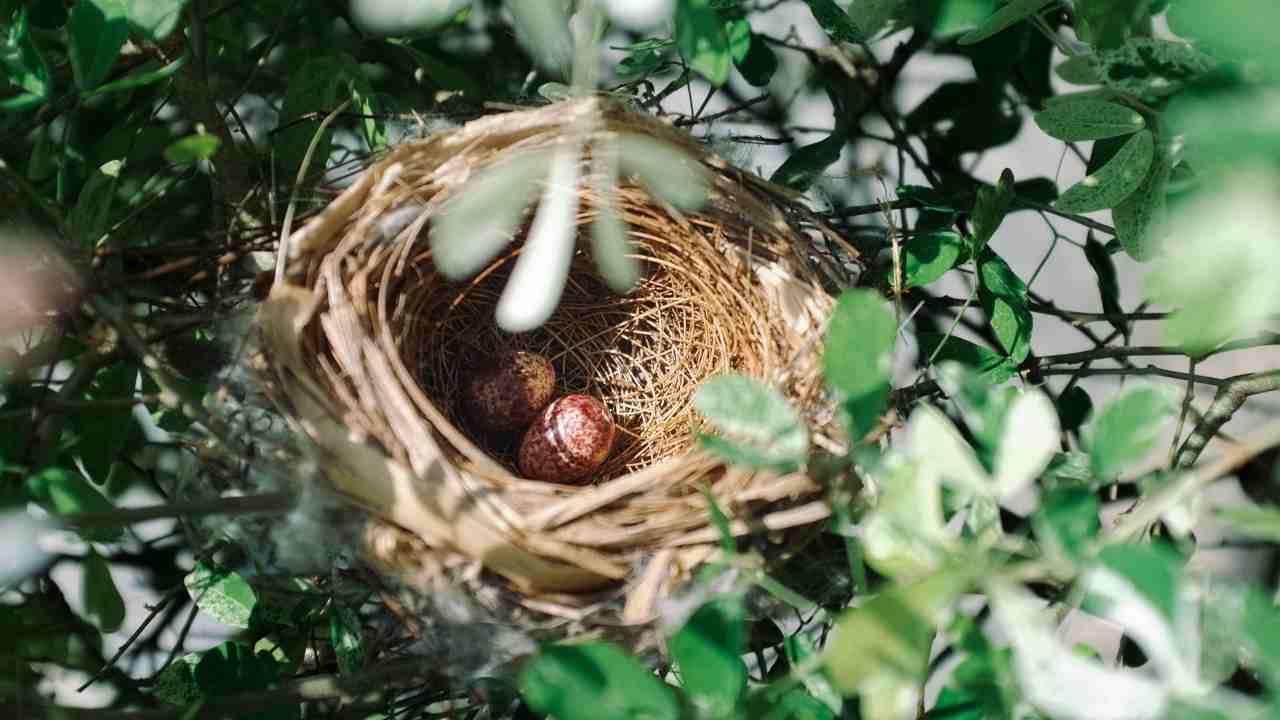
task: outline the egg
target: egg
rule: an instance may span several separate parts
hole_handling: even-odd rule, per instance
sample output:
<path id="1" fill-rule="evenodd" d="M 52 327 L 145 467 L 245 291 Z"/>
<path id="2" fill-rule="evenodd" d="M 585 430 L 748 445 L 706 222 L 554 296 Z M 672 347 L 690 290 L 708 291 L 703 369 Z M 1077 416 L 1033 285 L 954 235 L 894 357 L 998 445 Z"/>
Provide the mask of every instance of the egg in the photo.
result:
<path id="1" fill-rule="evenodd" d="M 505 351 L 500 353 L 494 362 L 481 368 L 466 382 L 463 392 L 463 404 L 468 416 L 484 430 L 496 432 L 510 432 L 527 427 L 549 403 L 555 394 L 555 369 L 547 358 L 537 353 L 521 351 Z"/>
<path id="2" fill-rule="evenodd" d="M 564 482 L 581 480 L 598 470 L 609 456 L 615 436 L 615 424 L 608 410 L 601 401 L 591 396 L 576 394 L 558 398 L 546 407 L 526 432 L 520 446 L 518 457 L 519 469 L 524 476 L 533 479 Z"/>

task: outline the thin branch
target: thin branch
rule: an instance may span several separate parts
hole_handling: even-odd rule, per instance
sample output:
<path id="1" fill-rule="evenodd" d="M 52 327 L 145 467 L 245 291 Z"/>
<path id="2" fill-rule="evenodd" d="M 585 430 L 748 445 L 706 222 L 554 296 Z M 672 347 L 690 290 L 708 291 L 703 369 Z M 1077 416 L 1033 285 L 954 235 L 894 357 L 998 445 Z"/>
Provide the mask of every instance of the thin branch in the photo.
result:
<path id="1" fill-rule="evenodd" d="M 70 514 L 61 518 L 69 525 L 78 529 L 92 529 L 124 526 L 164 518 L 217 515 L 226 514 L 286 513 L 293 505 L 293 494 L 286 492 L 275 492 L 252 495 L 224 497 L 201 500 L 184 501 L 98 512 Z"/>
<path id="2" fill-rule="evenodd" d="M 1089 376 L 1119 375 L 1124 376 L 1157 376 L 1182 381 L 1194 380 L 1194 382 L 1215 387 L 1222 387 L 1229 383 L 1230 379 L 1213 378 L 1201 375 L 1192 375 L 1155 366 L 1128 368 L 1097 368 L 1089 370 Z M 1056 367 L 1041 369 L 1041 374 L 1046 376 L 1061 375 L 1074 375 L 1078 370 L 1074 368 L 1063 368 Z"/>
<path id="3" fill-rule="evenodd" d="M 1103 347 L 1085 351 L 1043 356 L 1040 361 L 1051 364 L 1073 364 L 1101 359 L 1149 356 L 1176 356 L 1191 357 L 1190 353 L 1184 349 L 1172 346 L 1124 346 L 1120 347 Z M 1195 356 L 1200 359 L 1235 350 L 1275 345 L 1280 345 L 1280 334 L 1268 334 L 1227 343 L 1207 353 Z"/>
<path id="4" fill-rule="evenodd" d="M 765 93 L 754 98 L 750 99 L 726 109 L 709 115 L 701 116 L 696 115 L 678 119 L 673 124 L 678 127 L 687 127 L 699 124 L 706 123 L 732 115 L 771 98 L 771 94 Z"/>
<path id="5" fill-rule="evenodd" d="M 1280 444 L 1280 421 L 1273 421 L 1242 443 L 1229 449 L 1223 457 L 1207 465 L 1189 470 L 1170 483 L 1150 494 L 1140 498 L 1130 511 L 1120 518 L 1109 534 L 1112 538 L 1123 541 L 1135 539 L 1168 511 L 1176 507 L 1220 478 L 1244 464 L 1254 457 Z M 1280 370 L 1265 374 L 1280 388 Z"/>
<path id="6" fill-rule="evenodd" d="M 1176 456 L 1173 466 L 1181 468 L 1189 467 L 1194 464 L 1208 443 L 1222 426 L 1241 408 L 1248 398 L 1254 395 L 1280 390 L 1280 369 L 1254 374 L 1233 379 L 1221 385 L 1213 401 L 1201 420 L 1183 443 Z"/>

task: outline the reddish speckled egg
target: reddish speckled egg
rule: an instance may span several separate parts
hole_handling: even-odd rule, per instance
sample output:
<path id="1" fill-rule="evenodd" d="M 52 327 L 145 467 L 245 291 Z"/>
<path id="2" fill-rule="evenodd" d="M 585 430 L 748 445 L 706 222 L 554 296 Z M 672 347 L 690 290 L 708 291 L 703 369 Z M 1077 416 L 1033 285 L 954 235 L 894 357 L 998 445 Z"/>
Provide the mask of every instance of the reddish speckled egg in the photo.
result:
<path id="1" fill-rule="evenodd" d="M 479 370 L 465 385 L 463 392 L 463 403 L 468 416 L 485 431 L 508 432 L 526 427 L 533 422 L 552 399 L 555 392 L 555 371 L 549 360 L 540 354 L 522 351 L 507 351 L 500 354 L 494 363 Z"/>
<path id="2" fill-rule="evenodd" d="M 583 479 L 597 470 L 609 456 L 615 435 L 615 425 L 609 411 L 599 399 L 584 395 L 569 395 L 556 400 L 546 407 L 526 432 L 520 447 L 518 460 L 521 473 L 527 477 L 540 480 L 568 482 Z"/>

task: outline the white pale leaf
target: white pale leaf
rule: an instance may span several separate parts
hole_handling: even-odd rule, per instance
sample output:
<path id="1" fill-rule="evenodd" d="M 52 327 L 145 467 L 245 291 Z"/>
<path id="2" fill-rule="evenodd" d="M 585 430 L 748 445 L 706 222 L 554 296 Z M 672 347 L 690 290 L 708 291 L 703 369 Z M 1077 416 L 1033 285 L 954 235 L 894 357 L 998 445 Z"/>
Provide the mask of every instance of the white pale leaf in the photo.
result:
<path id="1" fill-rule="evenodd" d="M 1200 656 L 1198 634 L 1194 628 L 1174 628 L 1162 612 L 1151 604 L 1125 577 L 1103 566 L 1095 566 L 1087 571 L 1083 578 L 1084 586 L 1091 595 L 1101 601 L 1105 609 L 1098 611 L 1101 616 L 1124 627 L 1126 634 L 1133 638 L 1150 660 L 1157 674 L 1163 678 L 1168 686 L 1190 689 L 1195 686 L 1197 675 L 1197 660 Z M 1189 620 L 1196 614 L 1188 608 L 1178 607 L 1178 615 Z M 1178 602 L 1185 602 L 1184 598 L 1178 598 Z"/>
<path id="2" fill-rule="evenodd" d="M 552 152 L 543 150 L 521 153 L 507 160 L 486 168 L 462 186 L 454 197 L 446 202 L 434 220 L 430 240 L 433 262 L 446 277 L 456 280 L 470 277 L 492 260 L 511 240 L 549 167 Z"/>
<path id="3" fill-rule="evenodd" d="M 631 290 L 640 277 L 640 266 L 633 254 L 633 249 L 628 239 L 627 225 L 617 212 L 614 203 L 614 189 L 617 185 L 617 156 L 608 155 L 598 159 L 601 166 L 597 190 L 597 213 L 591 228 L 592 251 L 596 267 L 614 292 L 625 293 Z"/>
<path id="4" fill-rule="evenodd" d="M 506 5 L 512 16 L 513 24 L 517 37 L 530 52 L 544 70 L 567 77 L 573 61 L 573 39 L 569 25 L 569 17 L 564 3 L 556 0 L 507 0 Z"/>
<path id="5" fill-rule="evenodd" d="M 432 30 L 453 20 L 471 0 L 418 0 L 414 2 L 404 2 L 396 0 L 351 0 L 349 7 L 350 16 L 355 25 L 365 34 L 381 37 L 394 37 L 414 35 Z"/>
<path id="6" fill-rule="evenodd" d="M 1060 431 L 1057 411 L 1047 396 L 1038 389 L 1024 393 L 1015 399 L 1006 416 L 995 463 L 996 491 L 998 499 L 1005 499 L 1032 483 L 1044 469 L 1059 447 Z"/>
<path id="7" fill-rule="evenodd" d="M 1080 655 L 1057 640 L 1047 620 L 1042 602 L 1022 589 L 1009 585 L 997 585 L 991 593 L 993 617 L 1012 643 L 1014 666 L 1024 697 L 1047 715 L 1062 720 L 1145 720 L 1165 717 L 1170 692 L 1164 685 L 1134 670 L 1108 668 L 1096 661 Z"/>
<path id="8" fill-rule="evenodd" d="M 962 491 L 985 494 L 990 491 L 990 479 L 976 457 L 971 447 L 947 417 L 932 405 L 922 405 L 912 413 L 907 426 L 907 433 L 912 451 L 920 464 L 927 466 L 947 483 Z"/>
<path id="9" fill-rule="evenodd" d="M 705 202 L 710 188 L 710 177 L 705 167 L 689 153 L 669 143 L 631 134 L 620 134 L 615 141 L 624 174 L 637 176 L 649 193 L 681 210 L 695 210 Z"/>
<path id="10" fill-rule="evenodd" d="M 0 544 L 9 549 L 0 555 L 0 590 L 6 589 L 24 579 L 44 566 L 51 557 L 39 541 L 54 525 L 48 518 L 38 518 L 23 510 L 14 510 L 0 513 Z"/>
<path id="11" fill-rule="evenodd" d="M 558 149 L 553 159 L 549 180 L 523 248 L 498 303 L 495 316 L 499 326 L 509 332 L 524 332 L 538 327 L 548 319 L 557 305 L 565 286 L 574 250 L 576 229 L 575 218 L 579 200 L 578 187 L 580 158 L 578 146 Z"/>
<path id="12" fill-rule="evenodd" d="M 604 5 L 611 19 L 622 28 L 634 31 L 649 30 L 671 18 L 674 0 L 604 0 Z"/>

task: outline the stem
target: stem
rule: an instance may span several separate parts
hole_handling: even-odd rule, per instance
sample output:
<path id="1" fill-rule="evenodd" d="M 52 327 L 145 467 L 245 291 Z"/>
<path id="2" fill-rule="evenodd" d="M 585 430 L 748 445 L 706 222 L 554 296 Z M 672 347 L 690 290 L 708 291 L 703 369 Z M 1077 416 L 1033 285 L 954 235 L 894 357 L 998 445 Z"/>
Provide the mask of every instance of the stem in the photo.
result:
<path id="1" fill-rule="evenodd" d="M 1246 401 L 1250 396 L 1273 391 L 1280 390 L 1280 369 L 1232 379 L 1220 386 L 1214 400 L 1207 411 L 1177 452 L 1173 465 L 1180 468 L 1188 467 L 1194 464 L 1209 441 Z"/>
<path id="2" fill-rule="evenodd" d="M 1109 534 L 1111 538 L 1122 541 L 1133 540 L 1168 511 L 1191 497 L 1221 477 L 1244 464 L 1257 455 L 1280 444 L 1280 421 L 1273 421 L 1240 445 L 1229 448 L 1225 456 L 1211 464 L 1189 470 L 1158 490 L 1140 499 L 1114 527 Z M 1280 383 L 1280 370 L 1266 375 L 1274 375 L 1273 382 Z M 1193 437 L 1200 431 L 1198 427 Z"/>
<path id="3" fill-rule="evenodd" d="M 281 513 L 289 511 L 293 504 L 293 493 L 276 492 L 253 495 L 226 497 L 203 500 L 184 501 L 109 511 L 71 514 L 61 517 L 67 524 L 78 529 L 92 529 L 123 526 L 164 518 L 229 514 Z"/>

